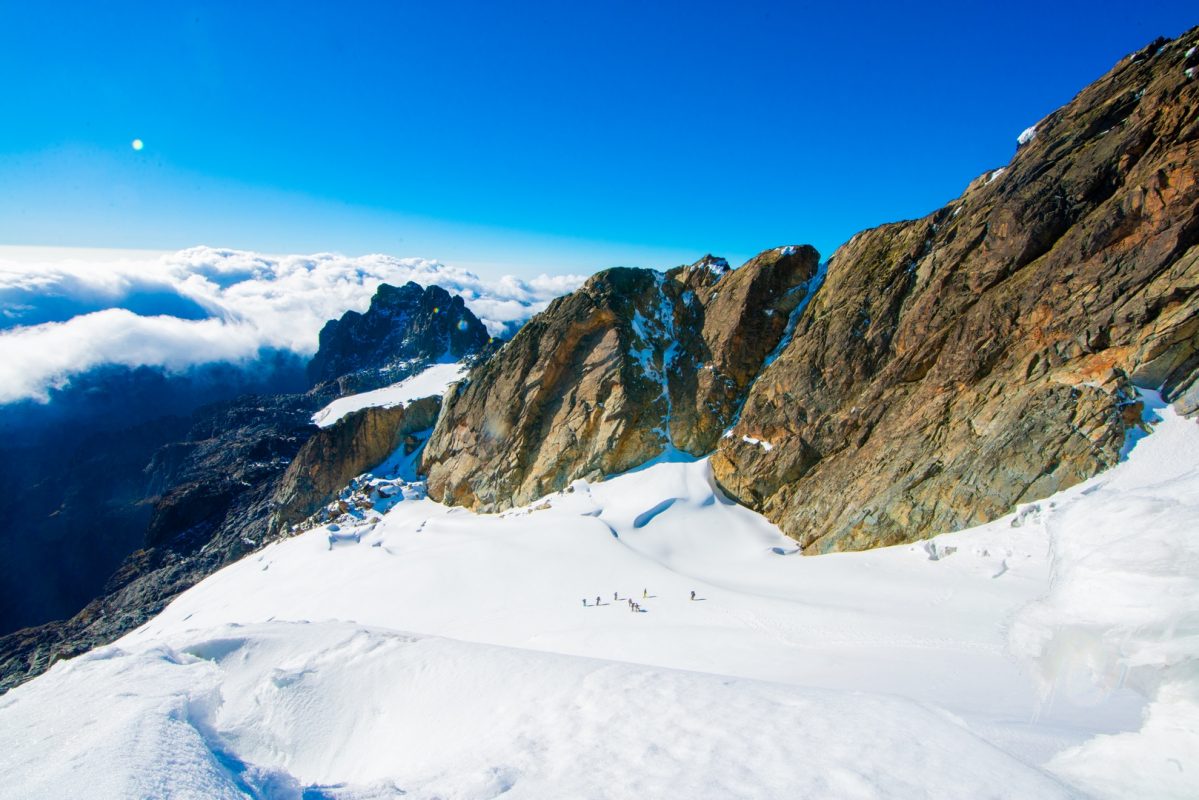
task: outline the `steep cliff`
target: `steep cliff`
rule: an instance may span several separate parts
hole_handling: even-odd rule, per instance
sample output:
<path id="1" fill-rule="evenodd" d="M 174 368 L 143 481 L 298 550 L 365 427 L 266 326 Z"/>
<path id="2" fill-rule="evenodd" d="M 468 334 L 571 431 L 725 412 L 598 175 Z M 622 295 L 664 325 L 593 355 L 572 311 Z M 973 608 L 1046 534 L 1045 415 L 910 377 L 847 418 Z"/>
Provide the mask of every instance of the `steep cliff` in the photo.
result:
<path id="1" fill-rule="evenodd" d="M 153 617 L 176 595 L 223 566 L 265 545 L 266 521 L 272 509 L 272 493 L 287 466 L 315 427 L 308 422 L 315 402 L 301 395 L 250 396 L 200 410 L 186 439 L 160 449 L 146 468 L 145 481 L 160 488 L 151 512 L 142 547 L 128 556 L 108 579 L 100 592 L 71 618 L 22 629 L 0 638 L 0 691 L 38 675 L 59 658 L 70 657 L 109 642 Z"/>
<path id="2" fill-rule="evenodd" d="M 353 412 L 329 427 L 320 429 L 307 440 L 288 466 L 273 497 L 272 529 L 280 530 L 309 516 L 331 500 L 351 479 L 386 460 L 388 456 L 405 445 L 405 440 L 433 426 L 440 406 L 440 397 L 426 397 L 404 405 L 386 408 L 366 408 Z M 420 444 L 413 439 L 408 446 L 414 448 Z"/>
<path id="3" fill-rule="evenodd" d="M 432 497 L 487 511 L 527 502 L 582 477 L 594 478 L 628 469 L 662 453 L 670 445 L 692 453 L 708 452 L 735 417 L 747 386 L 783 335 L 790 315 L 814 286 L 818 258 L 813 249 L 789 247 L 765 252 L 737 270 L 710 256 L 692 265 L 661 273 L 645 269 L 616 268 L 597 274 L 575 293 L 555 301 L 448 396 L 423 460 Z"/>
<path id="4" fill-rule="evenodd" d="M 433 497 L 485 511 L 525 503 L 581 477 L 594 478 L 636 466 L 672 445 L 693 454 L 712 452 L 715 477 L 730 494 L 769 517 L 811 552 L 880 546 L 979 523 L 1093 475 L 1118 460 L 1129 427 L 1140 423 L 1135 385 L 1159 387 L 1186 412 L 1199 408 L 1199 249 L 1199 79 L 1198 35 L 1193 30 L 1176 41 L 1160 40 L 1132 56 L 1025 134 L 1010 165 L 975 179 L 960 199 L 922 219 L 886 225 L 856 235 L 830 258 L 822 285 L 814 250 L 790 247 L 767 251 L 736 271 L 711 258 L 664 274 L 626 269 L 603 272 L 537 317 L 447 399 L 424 460 Z"/>
<path id="5" fill-rule="evenodd" d="M 1199 408 L 1199 294 L 1199 80 L 1194 79 L 1198 38 L 1193 30 L 1176 42 L 1159 41 L 1121 61 L 1112 71 L 1026 133 L 1011 164 L 974 180 L 960 199 L 924 218 L 860 232 L 830 258 L 826 283 L 806 310 L 786 348 L 754 383 L 738 425 L 713 456 L 714 473 L 730 494 L 767 515 L 810 552 L 874 547 L 977 524 L 1091 476 L 1118 460 L 1126 427 L 1139 419 L 1134 384 L 1161 388 L 1187 412 Z"/>

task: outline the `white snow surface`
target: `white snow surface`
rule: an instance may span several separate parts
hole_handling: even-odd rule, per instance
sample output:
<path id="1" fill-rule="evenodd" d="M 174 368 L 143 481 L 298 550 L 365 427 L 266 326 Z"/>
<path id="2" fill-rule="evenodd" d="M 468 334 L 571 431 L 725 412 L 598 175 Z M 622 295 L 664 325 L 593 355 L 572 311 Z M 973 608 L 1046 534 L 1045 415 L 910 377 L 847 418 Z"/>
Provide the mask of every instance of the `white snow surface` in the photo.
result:
<path id="1" fill-rule="evenodd" d="M 594 485 L 581 481 L 524 509 L 486 517 L 442 506 L 414 491 L 339 547 L 322 527 L 269 547 L 216 573 L 179 597 L 158 617 L 113 645 L 63 663 L 0 699 L 0 773 L 8 796 L 543 798 L 1193 797 L 1199 745 L 1199 425 L 1159 406 L 1160 421 L 1117 468 L 988 525 L 913 545 L 806 558 L 764 518 L 727 500 L 714 486 L 708 462 L 671 452 L 647 466 Z"/>
<path id="2" fill-rule="evenodd" d="M 451 384 L 461 379 L 467 372 L 466 366 L 460 362 L 435 363 L 420 372 L 394 384 L 379 389 L 338 398 L 313 415 L 312 422 L 321 428 L 329 427 L 350 413 L 369 407 L 379 407 L 388 408 L 409 403 L 417 399 L 435 395 L 442 396 Z"/>
<path id="3" fill-rule="evenodd" d="M 1022 131 L 1017 140 L 1019 145 L 1025 145 L 1032 141 L 1037 136 L 1036 124 Z"/>

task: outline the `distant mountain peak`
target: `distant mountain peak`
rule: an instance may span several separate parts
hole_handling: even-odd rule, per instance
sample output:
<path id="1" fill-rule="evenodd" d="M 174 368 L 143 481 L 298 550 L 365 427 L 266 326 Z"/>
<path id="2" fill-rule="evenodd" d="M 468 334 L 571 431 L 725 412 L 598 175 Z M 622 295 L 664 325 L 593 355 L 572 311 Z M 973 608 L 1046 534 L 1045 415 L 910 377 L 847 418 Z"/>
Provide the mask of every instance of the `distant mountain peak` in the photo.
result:
<path id="1" fill-rule="evenodd" d="M 319 349 L 308 364 L 308 376 L 314 386 L 337 381 L 340 393 L 362 392 L 398 381 L 439 360 L 461 360 L 480 351 L 491 339 L 485 326 L 466 306 L 461 296 L 453 295 L 436 285 L 424 287 L 411 281 L 399 287 L 381 283 L 365 313 L 348 311 L 338 320 L 330 320 L 320 332 Z"/>

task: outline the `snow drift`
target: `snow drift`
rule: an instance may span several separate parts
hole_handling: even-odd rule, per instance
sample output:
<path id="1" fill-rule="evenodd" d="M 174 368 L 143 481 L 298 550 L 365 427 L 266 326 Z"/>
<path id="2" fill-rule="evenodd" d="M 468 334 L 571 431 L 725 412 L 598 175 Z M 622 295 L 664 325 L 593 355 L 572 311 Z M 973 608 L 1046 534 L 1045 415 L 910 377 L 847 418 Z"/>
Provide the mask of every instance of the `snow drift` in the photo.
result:
<path id="1" fill-rule="evenodd" d="M 0 762 L 9 790 L 23 797 L 156 795 L 222 797 L 730 797 L 1188 797 L 1199 757 L 1195 736 L 1199 601 L 1199 426 L 1160 406 L 1157 427 L 1112 471 L 991 524 L 910 546 L 805 559 L 763 518 L 730 502 L 713 485 L 708 463 L 673 455 L 599 484 L 577 483 L 526 508 L 488 517 L 432 503 L 402 475 L 365 477 L 357 491 L 390 497 L 385 513 L 359 509 L 226 568 L 182 595 L 155 620 L 111 646 L 66 663 L 0 699 Z"/>

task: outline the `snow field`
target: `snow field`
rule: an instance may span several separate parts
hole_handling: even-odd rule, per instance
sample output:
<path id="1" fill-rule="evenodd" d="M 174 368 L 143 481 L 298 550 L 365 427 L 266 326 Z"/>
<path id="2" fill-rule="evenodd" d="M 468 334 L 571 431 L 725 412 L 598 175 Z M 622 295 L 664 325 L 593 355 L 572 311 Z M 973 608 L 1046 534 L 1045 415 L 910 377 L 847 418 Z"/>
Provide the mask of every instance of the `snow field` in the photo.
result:
<path id="1" fill-rule="evenodd" d="M 55 743 L 66 758 L 45 759 L 46 741 L 24 740 L 4 756 L 18 797 L 48 796 L 45 784 L 96 791 L 89 796 L 266 797 L 452 797 L 692 797 L 897 796 L 1068 797 L 1071 793 L 1049 777 L 1016 762 L 937 712 L 898 698 L 805 690 L 781 685 L 381 631 L 347 623 L 272 623 L 220 626 L 204 636 L 173 634 L 171 643 L 135 653 L 113 646 L 73 661 L 37 688 L 59 699 L 59 728 L 69 728 L 78 709 L 94 705 L 93 688 L 123 686 L 114 699 L 128 713 L 102 717 L 83 742 L 77 738 Z M 46 720 L 28 702 L 6 716 L 15 729 L 39 730 Z"/>
<path id="2" fill-rule="evenodd" d="M 0 772 L 19 797 L 93 796 L 482 797 L 1194 797 L 1191 777 L 1199 771 L 1199 426 L 1155 402 L 1160 421 L 1116 469 L 993 523 L 916 545 L 807 558 L 762 517 L 729 501 L 714 487 L 707 462 L 670 453 L 639 469 L 596 485 L 581 481 L 526 508 L 486 517 L 432 503 L 410 484 L 382 519 L 331 550 L 327 528 L 316 528 L 231 565 L 177 598 L 160 616 L 115 644 L 69 662 L 0 699 Z M 646 612 L 629 613 L 628 596 Z"/>

